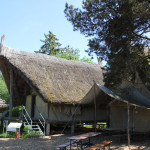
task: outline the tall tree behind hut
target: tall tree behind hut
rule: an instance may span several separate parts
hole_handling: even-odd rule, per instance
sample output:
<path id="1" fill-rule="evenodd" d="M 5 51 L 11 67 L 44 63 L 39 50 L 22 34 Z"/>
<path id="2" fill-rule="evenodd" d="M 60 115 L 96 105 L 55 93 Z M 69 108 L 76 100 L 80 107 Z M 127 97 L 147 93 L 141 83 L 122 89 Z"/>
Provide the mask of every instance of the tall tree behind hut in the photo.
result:
<path id="1" fill-rule="evenodd" d="M 57 41 L 59 41 L 53 33 L 49 31 L 49 33 L 48 34 L 44 34 L 45 40 L 40 40 L 43 44 L 39 50 L 40 51 L 36 51 L 34 52 L 41 53 L 49 55 L 55 55 L 61 51 L 63 49 L 60 48 L 61 44 Z"/>
<path id="2" fill-rule="evenodd" d="M 37 53 L 41 53 L 54 56 L 61 58 L 63 58 L 69 60 L 81 61 L 83 62 L 92 63 L 92 61 L 89 57 L 88 59 L 85 55 L 83 58 L 80 58 L 80 50 L 78 49 L 74 49 L 69 46 L 69 45 L 63 48 L 60 46 L 63 45 L 59 43 L 59 39 L 57 38 L 56 37 L 53 33 L 49 31 L 48 34 L 44 34 L 45 40 L 40 40 L 43 44 L 39 50 L 40 51 L 34 51 Z"/>
<path id="3" fill-rule="evenodd" d="M 87 51 L 90 56 L 95 52 L 100 58 L 108 63 L 104 67 L 105 71 L 104 78 L 105 82 L 108 87 L 116 87 L 124 80 L 131 82 L 133 82 L 135 77 L 135 73 L 138 72 L 143 81 L 146 85 L 150 85 L 150 64 L 149 66 L 150 55 L 145 55 L 144 49 L 150 46 L 150 38 L 147 36 L 150 31 L 150 17 L 148 17 L 150 13 L 150 1 L 146 0 L 140 1 L 142 0 L 104 0 L 106 1 L 98 0 L 84 0 L 83 2 L 82 9 L 75 8 L 71 5 L 66 4 L 65 13 L 67 18 L 72 24 L 75 31 L 80 29 L 80 32 L 86 36 L 91 37 L 89 41 L 89 48 Z"/>

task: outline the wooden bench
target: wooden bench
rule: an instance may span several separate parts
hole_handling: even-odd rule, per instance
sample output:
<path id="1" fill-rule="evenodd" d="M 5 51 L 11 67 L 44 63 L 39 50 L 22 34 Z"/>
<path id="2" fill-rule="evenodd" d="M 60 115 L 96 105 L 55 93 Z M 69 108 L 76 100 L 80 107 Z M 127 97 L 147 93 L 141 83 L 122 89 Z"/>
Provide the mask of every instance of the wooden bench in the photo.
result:
<path id="1" fill-rule="evenodd" d="M 100 143 L 95 145 L 88 148 L 86 149 L 89 150 L 96 150 L 102 148 L 100 147 L 106 148 L 104 147 L 109 145 L 109 150 L 110 148 L 110 143 L 111 145 L 112 141 L 103 141 Z"/>
<path id="2" fill-rule="evenodd" d="M 55 146 L 61 150 L 66 150 L 66 148 L 68 145 L 69 147 L 71 143 L 71 145 L 77 142 L 77 140 L 73 140 L 73 141 L 70 142 L 72 143 L 68 142 L 57 146 Z"/>

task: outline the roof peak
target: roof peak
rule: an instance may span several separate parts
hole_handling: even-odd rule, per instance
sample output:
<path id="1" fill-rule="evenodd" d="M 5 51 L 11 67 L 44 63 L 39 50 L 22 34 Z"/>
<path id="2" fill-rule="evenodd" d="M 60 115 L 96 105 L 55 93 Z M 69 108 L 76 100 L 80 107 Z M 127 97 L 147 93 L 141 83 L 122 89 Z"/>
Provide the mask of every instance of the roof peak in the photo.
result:
<path id="1" fill-rule="evenodd" d="M 0 55 L 2 55 L 3 51 L 4 42 L 5 36 L 4 34 L 1 38 L 0 51 Z"/>

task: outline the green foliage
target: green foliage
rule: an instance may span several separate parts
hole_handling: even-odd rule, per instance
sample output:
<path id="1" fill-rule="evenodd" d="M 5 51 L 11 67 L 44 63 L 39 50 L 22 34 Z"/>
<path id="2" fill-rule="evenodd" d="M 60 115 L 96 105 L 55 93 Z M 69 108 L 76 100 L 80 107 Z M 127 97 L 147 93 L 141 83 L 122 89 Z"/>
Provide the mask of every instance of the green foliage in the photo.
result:
<path id="1" fill-rule="evenodd" d="M 0 136 L 0 138 L 15 138 L 15 132 L 8 132 L 6 137 L 6 131 L 5 133 L 1 133 Z"/>
<path id="2" fill-rule="evenodd" d="M 145 51 L 144 52 L 144 47 L 150 46 L 150 39 L 147 35 L 147 33 L 150 33 L 150 27 L 149 25 L 150 21 L 150 17 L 146 17 L 150 15 L 150 1 L 146 0 L 143 1 L 139 0 L 104 0 L 106 1 L 100 0 L 84 0 L 83 2 L 82 9 L 75 8 L 71 5 L 66 4 L 65 13 L 67 18 L 72 24 L 75 31 L 78 30 L 83 34 L 87 36 L 92 37 L 89 41 L 89 48 L 87 51 L 90 56 L 95 53 L 103 60 L 107 61 L 107 65 L 103 68 L 107 71 L 105 71 L 105 82 L 107 86 L 115 86 L 119 84 L 124 80 L 128 80 L 132 83 L 135 76 L 135 72 L 142 72 L 141 74 L 142 80 L 148 73 L 145 84 L 150 78 L 149 73 L 150 69 L 150 65 L 148 65 L 148 61 L 150 57 L 150 55 L 144 55 Z"/>
<path id="3" fill-rule="evenodd" d="M 12 110 L 12 116 L 15 117 L 19 117 L 22 111 L 22 106 L 15 106 L 17 107 L 13 107 Z"/>
<path id="4" fill-rule="evenodd" d="M 8 132 L 6 137 L 13 138 L 15 137 L 15 132 Z"/>
<path id="5" fill-rule="evenodd" d="M 6 132 L 1 134 L 0 133 L 0 137 L 3 138 L 15 138 L 15 132 L 7 132 L 7 134 L 6 136 Z"/>
<path id="6" fill-rule="evenodd" d="M 30 125 L 26 125 L 23 130 L 23 132 L 21 136 L 23 138 L 28 138 L 29 137 L 29 133 L 31 126 Z"/>
<path id="7" fill-rule="evenodd" d="M 133 14 L 138 17 L 143 18 L 148 18 L 149 20 L 150 16 L 150 4 L 149 0 L 138 1 L 136 0 L 130 0 L 130 3 L 134 3 L 133 7 L 132 8 Z"/>
<path id="8" fill-rule="evenodd" d="M 1 72 L 0 73 L 0 98 L 8 102 L 9 102 L 10 97 L 8 91 L 7 87 Z"/>
<path id="9" fill-rule="evenodd" d="M 7 134 L 6 136 L 6 132 L 4 133 L 0 133 L 0 138 L 15 138 L 15 132 L 7 132 Z"/>
<path id="10" fill-rule="evenodd" d="M 49 31 L 49 33 L 48 34 L 44 34 L 45 38 L 45 40 L 41 40 L 42 43 L 43 41 L 43 44 L 40 49 L 39 51 L 34 51 L 37 53 L 41 53 L 49 55 L 55 55 L 61 51 L 61 47 L 60 49 L 61 44 L 59 43 L 57 38 L 56 37 L 53 33 Z"/>
<path id="11" fill-rule="evenodd" d="M 107 122 L 97 122 L 97 128 L 107 128 Z"/>
<path id="12" fill-rule="evenodd" d="M 15 106 L 17 107 L 13 107 L 12 110 L 12 116 L 15 117 L 19 117 L 21 115 L 22 111 L 22 106 Z M 6 116 L 8 117 L 9 115 L 9 109 L 8 112 Z"/>
<path id="13" fill-rule="evenodd" d="M 26 125 L 23 129 L 22 134 L 19 136 L 22 138 L 29 138 L 29 130 L 31 126 L 30 125 Z M 8 137 L 13 138 L 15 137 L 15 132 L 7 132 L 7 136 L 6 137 L 6 132 L 5 133 L 1 133 L 4 131 L 1 130 L 0 134 L 0 138 L 4 138 Z M 6 129 L 4 130 L 6 131 Z"/>
<path id="14" fill-rule="evenodd" d="M 98 129 L 103 128 L 107 128 L 107 123 L 105 122 L 97 122 L 97 127 L 96 128 Z M 85 124 L 87 125 L 83 125 L 83 127 L 88 128 L 93 128 L 93 125 L 89 125 Z"/>
<path id="15" fill-rule="evenodd" d="M 0 138 L 6 138 L 6 136 L 7 138 L 6 133 L 1 133 L 0 136 Z"/>
<path id="16" fill-rule="evenodd" d="M 69 60 L 75 60 L 79 61 L 80 54 L 79 56 L 80 51 L 77 49 L 75 49 L 75 50 L 71 48 L 68 46 L 64 48 L 63 51 L 61 51 L 55 55 L 55 56 L 59 58 L 63 58 Z"/>
<path id="17" fill-rule="evenodd" d="M 55 56 L 59 58 L 63 58 L 69 60 L 81 61 L 83 62 L 92 63 L 92 60 L 90 58 L 84 57 L 81 59 L 80 58 L 80 53 L 79 49 L 74 49 L 69 46 L 69 45 L 64 48 L 61 48 L 61 44 L 59 43 L 57 38 L 56 37 L 53 33 L 49 31 L 48 35 L 44 34 L 45 38 L 45 40 L 42 40 L 40 41 L 44 43 L 41 47 L 39 51 L 34 51 L 37 53 L 41 53 L 49 55 Z"/>
<path id="18" fill-rule="evenodd" d="M 91 59 L 92 58 L 89 58 L 85 56 L 81 59 L 80 60 L 80 61 L 89 63 L 93 63 Z"/>

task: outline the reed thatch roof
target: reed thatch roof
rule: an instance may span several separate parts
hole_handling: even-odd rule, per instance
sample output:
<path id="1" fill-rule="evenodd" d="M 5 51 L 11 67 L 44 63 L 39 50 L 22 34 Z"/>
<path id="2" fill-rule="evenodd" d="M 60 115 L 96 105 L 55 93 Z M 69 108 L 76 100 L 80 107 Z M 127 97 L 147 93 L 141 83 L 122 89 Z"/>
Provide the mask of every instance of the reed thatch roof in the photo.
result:
<path id="1" fill-rule="evenodd" d="M 49 56 L 44 54 L 32 53 L 25 52 L 16 50 L 3 46 L 1 46 L 0 61 L 0 68 L 2 71 L 7 84 L 9 90 L 9 78 L 10 68 L 13 68 L 14 74 L 14 79 L 13 83 L 14 87 L 14 95 L 13 100 L 16 102 L 24 100 L 20 97 L 28 93 L 32 92 L 28 89 L 34 89 L 44 101 L 48 102 L 57 103 L 79 103 L 92 87 L 94 83 L 93 81 L 102 85 L 103 85 L 103 77 L 101 68 L 99 64 L 92 64 L 86 63 L 70 60 L 66 60 L 61 58 L 57 58 L 53 56 Z"/>

